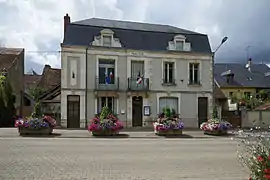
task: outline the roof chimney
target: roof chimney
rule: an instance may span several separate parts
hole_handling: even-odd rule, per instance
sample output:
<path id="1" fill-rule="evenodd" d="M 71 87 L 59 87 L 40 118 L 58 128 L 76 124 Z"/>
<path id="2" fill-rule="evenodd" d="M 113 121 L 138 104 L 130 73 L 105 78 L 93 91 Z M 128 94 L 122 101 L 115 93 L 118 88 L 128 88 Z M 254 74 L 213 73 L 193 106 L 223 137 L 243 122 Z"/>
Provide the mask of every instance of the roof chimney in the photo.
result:
<path id="1" fill-rule="evenodd" d="M 68 12 L 64 17 L 64 35 L 65 35 L 67 27 L 70 23 L 70 15 L 69 17 Z"/>
<path id="2" fill-rule="evenodd" d="M 43 69 L 43 71 L 42 75 L 48 72 L 49 69 L 51 69 L 51 66 L 47 64 L 46 64 Z"/>

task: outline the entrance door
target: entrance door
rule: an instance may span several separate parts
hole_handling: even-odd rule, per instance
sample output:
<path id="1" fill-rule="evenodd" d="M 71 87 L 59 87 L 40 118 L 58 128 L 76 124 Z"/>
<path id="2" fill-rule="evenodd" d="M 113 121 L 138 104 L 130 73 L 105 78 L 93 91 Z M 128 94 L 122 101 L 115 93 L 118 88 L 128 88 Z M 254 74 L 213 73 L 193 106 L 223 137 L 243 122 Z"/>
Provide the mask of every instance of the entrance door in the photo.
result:
<path id="1" fill-rule="evenodd" d="M 132 98 L 132 126 L 134 127 L 138 126 L 142 126 L 142 122 L 143 116 L 142 112 L 143 106 L 143 98 L 140 96 L 137 97 L 137 96 Z"/>
<path id="2" fill-rule="evenodd" d="M 199 97 L 198 100 L 198 125 L 200 128 L 200 124 L 207 121 L 208 117 L 208 98 L 206 97 Z"/>
<path id="3" fill-rule="evenodd" d="M 68 96 L 67 99 L 67 128 L 80 128 L 80 96 Z"/>

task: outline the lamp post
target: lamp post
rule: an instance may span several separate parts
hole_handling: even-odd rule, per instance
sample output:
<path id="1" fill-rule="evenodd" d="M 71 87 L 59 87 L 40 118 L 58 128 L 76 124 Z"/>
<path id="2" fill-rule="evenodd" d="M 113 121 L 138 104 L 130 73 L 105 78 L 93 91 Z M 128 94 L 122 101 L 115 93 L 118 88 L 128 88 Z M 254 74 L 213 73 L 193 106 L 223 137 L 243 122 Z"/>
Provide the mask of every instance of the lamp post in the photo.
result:
<path id="1" fill-rule="evenodd" d="M 228 40 L 228 38 L 226 35 L 222 40 L 218 47 L 215 49 L 216 50 L 212 52 L 212 104 L 213 108 L 215 104 L 214 93 L 215 82 L 214 73 L 215 61 L 214 57 L 215 59 L 215 54 L 220 47 Z"/>

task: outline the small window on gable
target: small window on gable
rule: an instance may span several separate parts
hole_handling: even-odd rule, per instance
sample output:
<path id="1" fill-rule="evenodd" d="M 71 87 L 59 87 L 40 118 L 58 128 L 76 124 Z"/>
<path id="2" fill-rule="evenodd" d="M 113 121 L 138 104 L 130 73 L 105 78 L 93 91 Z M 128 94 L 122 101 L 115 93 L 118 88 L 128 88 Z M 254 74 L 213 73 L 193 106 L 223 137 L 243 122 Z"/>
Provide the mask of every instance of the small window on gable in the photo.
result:
<path id="1" fill-rule="evenodd" d="M 110 35 L 103 35 L 103 46 L 111 47 L 112 45 L 112 36 Z"/>

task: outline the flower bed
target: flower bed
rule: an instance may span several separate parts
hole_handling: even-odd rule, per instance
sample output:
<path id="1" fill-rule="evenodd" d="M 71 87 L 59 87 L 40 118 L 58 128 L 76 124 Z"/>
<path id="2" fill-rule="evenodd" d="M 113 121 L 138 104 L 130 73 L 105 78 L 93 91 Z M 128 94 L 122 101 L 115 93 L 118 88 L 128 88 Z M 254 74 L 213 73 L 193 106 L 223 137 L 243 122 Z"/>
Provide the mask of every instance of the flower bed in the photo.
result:
<path id="1" fill-rule="evenodd" d="M 112 114 L 107 108 L 108 107 L 104 107 L 100 116 L 97 115 L 95 118 L 93 118 L 89 126 L 88 127 L 88 131 L 93 133 L 92 134 L 95 136 L 110 136 L 119 134 L 119 131 L 123 129 L 123 125 L 122 124 L 115 115 Z"/>
<path id="2" fill-rule="evenodd" d="M 154 133 L 158 135 L 180 135 L 182 134 L 182 130 L 184 127 L 184 125 L 180 118 L 178 117 L 179 116 L 172 111 L 171 113 L 170 109 L 165 109 L 163 113 L 159 114 L 159 115 L 156 122 L 153 123 L 154 129 Z"/>
<path id="3" fill-rule="evenodd" d="M 270 140 L 269 135 L 266 134 L 265 130 L 261 130 L 258 128 L 259 129 L 255 131 L 251 130 L 250 132 L 244 132 L 243 130 L 239 131 L 238 137 L 234 138 L 238 141 L 238 151 L 237 151 L 240 162 L 249 169 L 250 175 L 249 180 L 270 180 Z"/>
<path id="4" fill-rule="evenodd" d="M 211 119 L 206 122 L 205 122 L 200 125 L 200 129 L 202 129 L 203 130 L 205 134 L 214 135 L 226 135 L 228 131 L 232 126 L 229 122 L 225 121 L 220 121 L 216 119 Z"/>
<path id="5" fill-rule="evenodd" d="M 17 127 L 20 134 L 21 135 L 48 135 L 52 133 L 53 131 L 54 126 L 55 128 L 56 123 L 55 119 L 52 118 L 48 116 L 45 116 L 41 118 L 32 118 L 32 117 L 24 119 L 20 119 L 15 121 L 15 127 Z"/>

